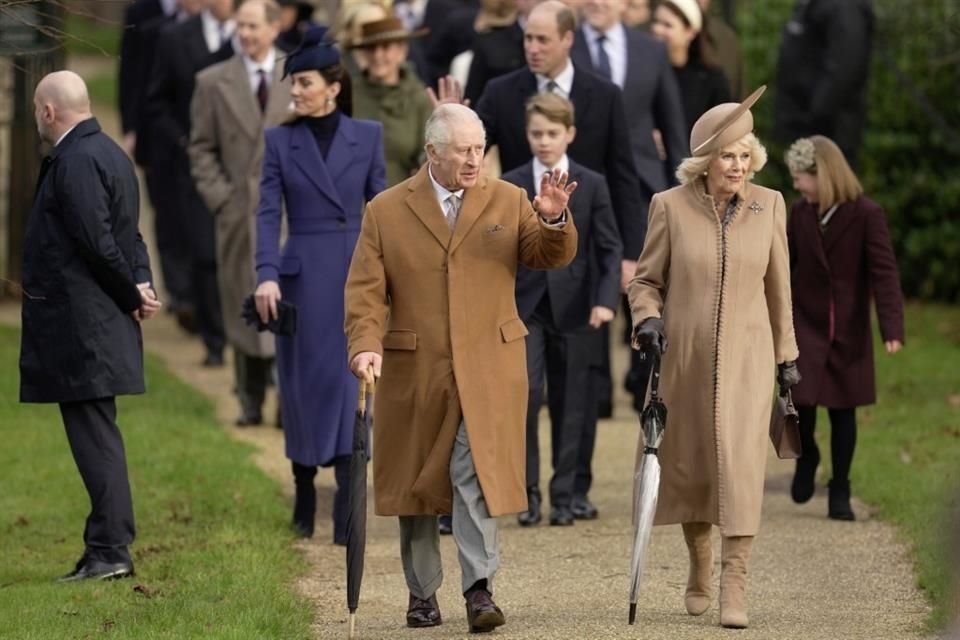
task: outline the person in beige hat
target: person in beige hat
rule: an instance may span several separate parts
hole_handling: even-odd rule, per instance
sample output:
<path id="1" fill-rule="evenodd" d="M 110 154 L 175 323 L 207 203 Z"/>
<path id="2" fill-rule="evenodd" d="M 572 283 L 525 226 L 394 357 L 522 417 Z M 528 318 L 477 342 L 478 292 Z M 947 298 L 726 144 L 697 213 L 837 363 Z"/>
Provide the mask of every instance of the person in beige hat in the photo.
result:
<path id="1" fill-rule="evenodd" d="M 763 86 L 741 103 L 724 103 L 709 110 L 695 123 L 690 138 L 691 156 L 681 163 L 676 174 L 682 185 L 655 195 L 651 203 L 647 238 L 634 275 L 627 288 L 634 327 L 634 347 L 662 354 L 661 391 L 670 414 L 660 453 L 662 475 L 655 524 L 681 524 L 691 560 L 684 602 L 690 615 L 700 615 L 710 609 L 713 566 L 712 527 L 718 525 L 721 535 L 720 622 L 723 627 L 744 628 L 748 623 L 745 591 L 748 559 L 754 537 L 759 530 L 775 363 L 781 392 L 800 381 L 795 362 L 798 356 L 791 310 L 790 272 L 784 199 L 779 192 L 752 184 L 751 179 L 766 163 L 766 152 L 753 133 L 751 107 L 763 91 Z"/>

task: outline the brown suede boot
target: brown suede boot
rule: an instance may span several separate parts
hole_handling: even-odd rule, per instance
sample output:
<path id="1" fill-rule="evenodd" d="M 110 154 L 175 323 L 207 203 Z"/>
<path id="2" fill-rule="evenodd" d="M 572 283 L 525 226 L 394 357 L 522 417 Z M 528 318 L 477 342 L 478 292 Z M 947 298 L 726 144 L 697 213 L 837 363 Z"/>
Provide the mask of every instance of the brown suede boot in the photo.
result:
<path id="1" fill-rule="evenodd" d="M 720 623 L 722 627 L 742 629 L 748 627 L 748 621 L 745 589 L 746 591 L 747 566 L 754 536 L 743 536 L 729 537 L 723 536 L 722 541 L 722 568 L 720 582 Z"/>
<path id="2" fill-rule="evenodd" d="M 687 612 L 691 615 L 698 616 L 706 612 L 711 603 L 713 556 L 711 537 L 712 524 L 703 522 L 682 523 L 683 531 L 689 554 L 689 570 L 688 581 L 685 594 L 685 604 Z"/>

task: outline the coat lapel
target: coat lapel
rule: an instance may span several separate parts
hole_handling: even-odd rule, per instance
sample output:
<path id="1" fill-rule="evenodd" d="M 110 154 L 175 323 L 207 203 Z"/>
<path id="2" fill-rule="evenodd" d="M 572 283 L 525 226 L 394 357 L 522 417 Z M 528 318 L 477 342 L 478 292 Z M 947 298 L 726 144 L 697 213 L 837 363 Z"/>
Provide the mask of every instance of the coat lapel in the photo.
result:
<path id="1" fill-rule="evenodd" d="M 219 80 L 218 84 L 220 90 L 225 97 L 228 109 L 238 122 L 240 127 L 249 138 L 256 139 L 261 135 L 262 127 L 262 115 L 252 90 L 242 56 L 236 55 L 225 64 L 224 71 Z"/>
<path id="2" fill-rule="evenodd" d="M 323 194 L 336 206 L 343 212 L 343 207 L 338 193 L 334 186 L 313 135 L 306 124 L 300 123 L 295 126 L 291 138 L 291 157 L 293 161 L 316 187 Z M 335 157 L 337 150 L 331 147 L 329 157 Z"/>
<path id="3" fill-rule="evenodd" d="M 291 112 L 290 81 L 282 79 L 283 67 L 278 51 L 277 59 L 273 71 L 269 97 L 264 121 L 266 126 L 273 126 L 282 123 L 290 116 Z"/>
<path id="4" fill-rule="evenodd" d="M 458 217 L 449 249 L 450 253 L 454 252 L 464 239 L 476 222 L 484 210 L 491 196 L 491 190 L 488 186 L 489 179 L 485 176 L 481 176 L 475 186 L 465 189 L 463 203 Z"/>
<path id="5" fill-rule="evenodd" d="M 451 234 L 444 215 L 439 203 L 428 174 L 427 165 L 424 165 L 407 186 L 410 193 L 406 199 L 406 203 L 422 223 L 431 233 L 445 250 L 450 243 Z M 466 207 L 465 201 L 462 209 Z M 461 209 L 461 217 L 463 213 Z"/>
<path id="6" fill-rule="evenodd" d="M 587 126 L 587 117 L 589 109 L 590 97 L 590 88 L 591 80 L 589 76 L 590 70 L 575 66 L 574 79 L 571 87 L 570 100 L 576 106 L 575 117 L 577 129 L 584 132 L 590 130 Z"/>
<path id="7" fill-rule="evenodd" d="M 848 229 L 857 217 L 858 219 L 859 210 L 855 203 L 846 203 L 839 206 L 833 217 L 829 222 L 823 233 L 823 245 L 825 254 L 829 254 L 840 238 Z"/>
<path id="8" fill-rule="evenodd" d="M 356 152 L 355 148 L 358 144 L 358 139 L 355 129 L 355 124 L 353 120 L 345 116 L 341 115 L 331 146 L 326 165 L 330 177 L 334 183 L 338 182 L 352 163 Z"/>

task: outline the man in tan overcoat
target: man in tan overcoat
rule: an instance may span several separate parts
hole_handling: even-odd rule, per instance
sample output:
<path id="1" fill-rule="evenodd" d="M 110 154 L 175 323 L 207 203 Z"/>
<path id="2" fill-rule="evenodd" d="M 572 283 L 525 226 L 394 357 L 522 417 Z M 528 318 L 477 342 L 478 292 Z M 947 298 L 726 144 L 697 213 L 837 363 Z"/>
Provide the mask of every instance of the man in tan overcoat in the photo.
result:
<path id="1" fill-rule="evenodd" d="M 191 106 L 192 126 L 189 150 L 192 174 L 199 193 L 216 219 L 218 282 L 227 338 L 234 350 L 235 385 L 241 406 L 241 414 L 236 423 L 239 427 L 262 423 L 262 406 L 274 356 L 274 341 L 270 333 L 259 333 L 241 319 L 242 302 L 255 289 L 254 250 L 255 224 L 264 141 L 264 128 L 281 124 L 289 114 L 290 81 L 281 79 L 283 66 L 277 63 L 278 52 L 273 46 L 279 32 L 280 9 L 274 0 L 247 0 L 237 11 L 235 18 L 241 51 L 236 55 L 199 73 Z"/>
<path id="2" fill-rule="evenodd" d="M 558 171 L 543 178 L 540 195 L 530 202 L 521 188 L 480 175 L 486 135 L 476 113 L 459 104 L 443 104 L 428 119 L 425 137 L 428 162 L 415 176 L 380 194 L 368 206 L 346 284 L 346 329 L 351 370 L 362 378 L 380 377 L 375 404 L 373 473 L 377 515 L 400 515 L 401 556 L 410 593 L 407 624 L 414 627 L 434 626 L 442 622 L 435 594 L 442 581 L 436 514 L 453 514 L 453 536 L 458 547 L 470 631 L 488 631 L 504 623 L 503 614 L 491 599 L 492 581 L 499 559 L 495 516 L 526 510 L 524 430 L 527 396 L 524 337 L 528 331 L 518 316 L 515 300 L 515 279 L 518 263 L 537 270 L 568 265 L 576 253 L 577 233 L 566 205 L 575 185 Z"/>

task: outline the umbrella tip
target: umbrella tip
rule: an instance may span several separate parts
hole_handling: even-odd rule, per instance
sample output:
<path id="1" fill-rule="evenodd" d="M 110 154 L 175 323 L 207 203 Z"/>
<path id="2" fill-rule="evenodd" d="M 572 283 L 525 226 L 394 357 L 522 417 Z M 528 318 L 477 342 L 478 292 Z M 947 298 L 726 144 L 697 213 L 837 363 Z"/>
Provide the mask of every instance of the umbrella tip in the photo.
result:
<path id="1" fill-rule="evenodd" d="M 633 625 L 635 624 L 637 607 L 637 603 L 631 603 L 629 607 L 629 613 L 628 624 Z"/>

